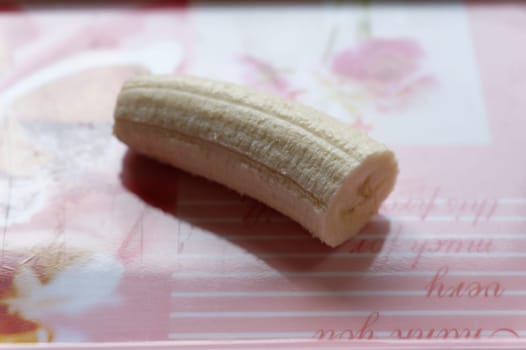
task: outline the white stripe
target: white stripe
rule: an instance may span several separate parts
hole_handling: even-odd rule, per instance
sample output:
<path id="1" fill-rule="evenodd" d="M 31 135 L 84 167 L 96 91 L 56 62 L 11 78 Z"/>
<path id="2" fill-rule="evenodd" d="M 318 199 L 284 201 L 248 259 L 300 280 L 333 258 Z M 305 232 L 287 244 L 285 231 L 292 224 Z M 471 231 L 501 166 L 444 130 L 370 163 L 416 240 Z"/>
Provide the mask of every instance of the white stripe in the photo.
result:
<path id="1" fill-rule="evenodd" d="M 197 199 L 178 199 L 177 202 L 178 205 L 198 206 L 199 205 L 240 205 L 245 204 L 244 202 L 238 199 L 227 200 L 209 200 L 205 199 L 201 200 Z"/>
<path id="2" fill-rule="evenodd" d="M 444 222 L 465 221 L 469 222 L 474 221 L 482 221 L 486 222 L 490 221 L 507 222 L 519 222 L 526 221 L 526 216 L 498 216 L 494 215 L 488 218 L 483 216 L 466 215 L 462 216 L 456 216 L 452 215 L 444 216 L 433 215 L 429 215 L 424 218 L 420 216 L 416 215 L 409 215 L 405 216 L 401 215 L 389 215 L 387 216 L 376 216 L 372 217 L 370 221 L 377 222 L 393 221 L 414 222 Z"/>
<path id="3" fill-rule="evenodd" d="M 228 205 L 244 204 L 246 203 L 239 199 L 226 199 L 222 200 L 204 199 L 178 199 L 177 203 L 184 205 Z M 430 204 L 429 200 L 425 198 L 401 198 L 397 199 L 389 199 L 384 202 L 386 204 L 394 204 L 411 202 L 420 203 Z M 496 199 L 497 203 L 506 205 L 511 204 L 526 204 L 526 198 L 500 198 Z M 436 198 L 431 202 L 434 204 L 445 204 L 449 202 L 449 199 L 445 198 Z"/>
<path id="4" fill-rule="evenodd" d="M 453 198 L 452 199 L 444 198 L 435 198 L 432 202 L 428 199 L 424 198 L 401 198 L 399 199 L 389 199 L 383 202 L 389 205 L 391 204 L 408 203 L 412 202 L 416 204 L 437 204 L 441 205 L 450 203 L 453 199 L 458 204 L 458 200 Z M 490 202 L 496 201 L 497 204 L 508 205 L 512 205 L 517 204 L 521 205 L 526 204 L 526 198 L 513 198 L 505 198 L 491 199 Z M 466 199 L 466 204 L 486 202 L 486 200 L 482 199 Z"/>
<path id="5" fill-rule="evenodd" d="M 427 292 L 424 290 L 365 290 L 351 291 L 346 291 L 225 291 L 203 292 L 182 292 L 178 291 L 171 294 L 171 298 L 240 298 L 263 297 L 268 297 L 272 298 L 277 297 L 324 297 L 347 296 L 419 296 L 426 296 Z M 505 296 L 526 296 L 526 290 L 505 290 L 502 295 Z"/>
<path id="6" fill-rule="evenodd" d="M 526 221 L 526 216 L 493 216 L 489 219 L 489 221 L 493 221 L 512 222 L 521 222 Z"/>
<path id="7" fill-rule="evenodd" d="M 448 198 L 435 198 L 435 199 L 431 201 L 427 198 L 423 197 L 425 198 L 398 198 L 388 199 L 383 202 L 386 204 L 411 203 L 412 202 L 416 204 L 444 204 L 448 202 Z"/>
<path id="8" fill-rule="evenodd" d="M 186 339 L 190 340 L 199 339 L 285 339 L 289 340 L 294 339 L 312 339 L 316 334 L 316 332 L 309 332 L 172 332 L 167 336 L 171 339 Z M 376 339 L 392 339 L 393 334 L 392 331 L 381 331 L 375 330 L 374 334 Z M 494 332 L 491 330 L 484 330 L 480 334 L 482 338 L 490 336 Z M 437 337 L 432 339 L 443 339 L 440 335 L 441 329 L 446 327 L 437 327 L 436 330 Z M 514 330 L 521 337 L 526 336 L 526 330 Z M 453 339 L 467 339 L 470 337 L 460 337 L 458 338 L 450 338 Z M 482 344 L 477 344 L 475 348 L 481 349 Z M 338 329 L 335 333 L 343 332 L 345 329 Z M 428 333 L 430 329 L 423 329 L 424 333 Z M 475 330 L 474 328 L 470 334 L 475 334 Z M 319 348 L 323 350 L 328 348 Z M 271 349 L 275 349 L 274 345 Z M 505 345 L 502 349 L 506 349 Z M 350 347 L 351 349 L 355 347 Z"/>
<path id="9" fill-rule="evenodd" d="M 242 297 L 291 297 L 314 296 L 318 297 L 353 296 L 426 296 L 426 290 L 405 290 L 401 291 L 389 290 L 366 290 L 364 291 L 257 291 L 227 292 L 223 291 L 205 292 L 174 292 L 170 295 L 174 298 L 189 298 L 187 297 L 198 298 L 225 297 L 239 298 Z M 507 290 L 504 294 L 508 294 Z M 526 295 L 526 290 L 523 294 Z"/>
<path id="10" fill-rule="evenodd" d="M 285 339 L 289 340 L 294 339 L 312 339 L 316 332 L 172 332 L 167 336 L 171 339 L 252 339 Z M 379 331 L 375 330 L 374 334 L 376 339 L 392 339 L 392 331 Z M 494 332 L 491 330 L 484 330 L 480 334 L 482 338 L 490 336 Z M 439 327 L 435 328 L 438 338 L 430 338 L 433 339 L 443 339 L 440 335 L 441 329 L 446 327 Z M 526 330 L 514 330 L 521 337 L 526 336 Z M 475 348 L 481 349 L 482 344 L 477 344 Z M 423 329 L 424 333 L 428 333 L 430 329 Z M 467 339 L 470 337 L 460 337 L 455 339 Z M 343 332 L 345 329 L 340 329 L 335 332 Z M 472 329 L 472 334 L 475 334 L 476 329 Z"/>
<path id="11" fill-rule="evenodd" d="M 312 339 L 316 332 L 173 332 L 169 333 L 169 339 L 246 339 L 307 339 Z M 382 338 L 387 338 L 391 336 L 392 332 L 380 331 L 375 331 L 375 337 Z"/>
<path id="12" fill-rule="evenodd" d="M 433 240 L 443 240 L 445 239 L 458 241 L 459 243 L 463 242 L 467 242 L 475 240 L 489 240 L 493 239 L 506 240 L 526 240 L 526 232 L 522 233 L 468 233 L 464 232 L 450 233 L 405 233 L 401 232 L 396 235 L 397 240 L 416 240 L 420 241 Z M 353 237 L 356 240 L 388 239 L 396 236 L 394 233 L 363 233 Z M 238 235 L 240 238 L 248 235 Z M 273 236 L 266 235 L 269 239 Z M 228 239 L 228 236 L 220 236 L 224 237 Z M 311 238 L 307 235 L 308 238 Z"/>
<path id="13" fill-rule="evenodd" d="M 468 215 L 462 216 L 446 215 L 448 216 L 429 215 L 424 218 L 417 215 L 389 215 L 387 216 L 373 216 L 369 221 L 376 222 L 396 221 L 409 222 L 444 222 L 465 221 L 469 222 L 474 221 L 482 221 L 486 222 L 490 221 L 505 222 L 521 222 L 526 221 L 526 216 L 492 216 L 488 218 L 481 216 Z M 209 217 L 205 216 L 193 217 L 180 216 L 180 219 L 193 223 L 239 223 L 250 222 L 250 219 L 239 217 Z M 279 216 L 271 216 L 273 217 L 253 218 L 259 222 L 269 222 L 273 223 L 280 222 L 292 222 L 290 218 Z"/>
<path id="14" fill-rule="evenodd" d="M 452 252 L 439 252 L 435 253 L 431 252 L 426 252 L 421 254 L 421 256 L 426 257 L 448 257 L 471 258 L 515 258 L 526 257 L 526 252 L 464 252 L 460 253 Z M 419 255 L 418 253 L 408 252 L 406 253 L 403 252 L 399 253 L 393 253 L 389 256 L 402 257 L 406 256 L 410 257 Z"/>
<path id="15" fill-rule="evenodd" d="M 502 198 L 497 200 L 498 204 L 526 204 L 526 198 Z"/>
<path id="16" fill-rule="evenodd" d="M 179 218 L 190 223 L 248 223 L 252 222 L 250 218 L 236 217 L 188 217 L 180 216 Z M 259 223 L 272 223 L 293 222 L 289 218 L 278 216 L 273 217 L 255 218 L 253 220 Z"/>
<path id="17" fill-rule="evenodd" d="M 283 272 L 271 271 L 249 272 L 202 272 L 198 271 L 194 272 L 182 271 L 173 273 L 172 277 L 176 279 L 217 278 L 253 278 L 258 279 L 272 277 L 363 277 L 379 277 L 396 276 L 400 277 L 419 276 L 425 277 L 430 276 L 435 276 L 438 271 L 394 271 L 390 272 L 386 271 L 379 272 L 375 271 L 342 271 L 314 272 Z M 496 277 L 526 277 L 526 271 L 501 270 L 491 271 L 457 271 L 448 271 L 448 276 L 454 276 L 469 277 L 473 276 Z"/>
<path id="18" fill-rule="evenodd" d="M 307 234 L 295 235 L 289 235 L 285 234 L 283 235 L 279 234 L 273 235 L 254 235 L 247 233 L 248 234 L 228 235 L 221 235 L 220 238 L 233 241 L 239 240 L 248 241 L 256 241 L 279 240 L 312 240 L 311 236 Z M 209 235 L 199 237 L 208 238 L 211 236 Z M 526 239 L 526 234 L 522 236 Z M 217 236 L 214 236 L 215 239 Z"/>
<path id="19" fill-rule="evenodd" d="M 240 223 L 244 222 L 243 218 L 241 217 L 191 217 L 179 216 L 180 219 L 186 221 L 190 223 Z"/>
<path id="20" fill-rule="evenodd" d="M 479 239 L 526 240 L 526 232 L 522 233 L 467 233 L 463 232 L 461 233 L 400 233 L 396 236 L 398 240 L 417 240 L 421 241 L 435 239 L 453 239 L 459 241 L 466 241 Z M 264 235 L 266 234 L 257 235 L 248 233 L 246 234 L 241 234 L 221 235 L 220 238 L 233 241 L 241 240 L 245 241 L 300 240 L 310 240 L 313 238 L 307 234 L 280 234 Z M 395 236 L 395 233 L 364 233 L 355 236 L 355 240 L 387 239 Z M 192 237 L 192 239 L 203 239 L 218 238 L 218 236 L 207 233 L 201 234 L 198 230 Z"/>
<path id="21" fill-rule="evenodd" d="M 352 259 L 357 258 L 378 257 L 382 257 L 382 254 L 374 253 L 352 253 L 346 252 L 324 253 L 263 253 L 259 254 L 241 253 L 232 253 L 230 254 L 209 252 L 211 253 L 182 253 L 177 256 L 178 259 L 198 259 L 203 260 L 208 258 L 218 260 L 218 259 L 233 260 L 276 258 L 299 259 L 322 258 Z M 419 257 L 444 257 L 467 258 L 488 258 L 521 258 L 526 257 L 526 252 L 463 252 L 459 253 L 453 252 L 425 252 L 421 253 L 409 252 L 393 252 L 388 255 L 391 257 L 414 258 Z"/>
<path id="22" fill-rule="evenodd" d="M 267 318 L 290 317 L 366 317 L 370 315 L 371 311 L 238 311 L 218 311 L 196 312 L 178 312 L 170 312 L 170 318 Z M 378 312 L 384 316 L 526 316 L 526 310 L 382 310 Z"/>
<path id="23" fill-rule="evenodd" d="M 526 290 L 504 290 L 504 291 L 502 295 L 509 296 L 522 296 L 526 295 Z"/>
<path id="24" fill-rule="evenodd" d="M 283 339 L 306 338 L 312 338 L 314 333 L 312 332 L 173 332 L 168 334 L 170 339 Z"/>

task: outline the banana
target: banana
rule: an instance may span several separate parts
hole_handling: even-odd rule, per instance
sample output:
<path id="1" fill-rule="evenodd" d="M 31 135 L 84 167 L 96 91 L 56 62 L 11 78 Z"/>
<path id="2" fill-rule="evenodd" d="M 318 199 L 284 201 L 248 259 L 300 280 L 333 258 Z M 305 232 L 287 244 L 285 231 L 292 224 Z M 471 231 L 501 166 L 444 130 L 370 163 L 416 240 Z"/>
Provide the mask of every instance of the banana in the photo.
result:
<path id="1" fill-rule="evenodd" d="M 127 81 L 121 89 L 115 110 L 114 135 L 132 149 L 143 154 L 222 184 L 240 193 L 248 195 L 281 212 L 299 223 L 320 240 L 333 247 L 339 245 L 358 232 L 378 210 L 382 202 L 393 189 L 398 172 L 398 166 L 394 154 L 382 144 L 344 123 L 308 107 L 232 84 L 187 76 L 141 76 Z"/>

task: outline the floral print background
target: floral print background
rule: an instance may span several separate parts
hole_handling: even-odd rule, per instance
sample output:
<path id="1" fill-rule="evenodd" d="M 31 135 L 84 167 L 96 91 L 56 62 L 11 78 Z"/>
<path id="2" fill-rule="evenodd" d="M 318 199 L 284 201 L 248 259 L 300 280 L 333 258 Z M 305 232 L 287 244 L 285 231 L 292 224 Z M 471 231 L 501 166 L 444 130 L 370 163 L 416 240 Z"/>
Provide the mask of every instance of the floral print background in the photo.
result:
<path id="1" fill-rule="evenodd" d="M 283 7 L 278 11 L 263 10 L 254 12 L 249 8 L 232 8 L 228 11 L 217 11 L 205 7 L 192 17 L 196 24 L 195 58 L 188 67 L 189 72 L 239 82 L 314 106 L 367 131 L 378 138 L 391 144 L 487 144 L 491 139 L 474 55 L 462 6 L 453 4 L 447 12 L 433 6 L 406 6 L 402 11 L 398 7 L 366 2 L 365 4 L 338 4 L 319 9 L 315 7 Z M 223 29 L 214 35 L 208 35 L 218 26 Z M 465 135 L 465 130 L 472 129 L 474 124 L 476 129 Z M 439 23 L 444 30 L 434 30 Z"/>

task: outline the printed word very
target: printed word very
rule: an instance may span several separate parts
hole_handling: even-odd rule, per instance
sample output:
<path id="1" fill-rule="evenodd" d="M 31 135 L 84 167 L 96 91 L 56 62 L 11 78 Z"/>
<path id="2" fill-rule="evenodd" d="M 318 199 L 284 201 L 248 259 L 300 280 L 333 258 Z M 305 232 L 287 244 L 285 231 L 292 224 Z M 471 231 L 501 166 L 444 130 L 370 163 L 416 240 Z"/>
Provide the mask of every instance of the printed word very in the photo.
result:
<path id="1" fill-rule="evenodd" d="M 500 298 L 504 292 L 504 289 L 499 282 L 495 281 L 487 282 L 481 282 L 474 280 L 457 280 L 454 282 L 448 281 L 448 267 L 441 267 L 436 273 L 430 282 L 426 286 L 426 297 L 449 298 Z"/>

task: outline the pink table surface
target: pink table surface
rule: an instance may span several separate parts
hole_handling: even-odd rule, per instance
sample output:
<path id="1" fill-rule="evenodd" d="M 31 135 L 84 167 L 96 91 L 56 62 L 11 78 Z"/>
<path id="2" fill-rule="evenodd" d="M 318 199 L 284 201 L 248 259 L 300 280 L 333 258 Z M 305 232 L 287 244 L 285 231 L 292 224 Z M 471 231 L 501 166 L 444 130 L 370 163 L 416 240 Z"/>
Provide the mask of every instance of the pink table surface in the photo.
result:
<path id="1" fill-rule="evenodd" d="M 27 341 L 23 348 L 81 349 L 86 348 L 161 349 L 351 348 L 355 349 L 524 348 L 526 333 L 526 97 L 526 6 L 522 3 L 419 3 L 408 5 L 375 1 L 358 5 L 336 2 L 272 4 L 158 2 L 77 7 L 0 5 L 0 315 L 0 348 Z M 310 238 L 300 226 L 265 206 L 222 187 L 130 152 L 111 135 L 113 104 L 124 79 L 147 72 L 170 74 L 186 73 L 233 81 L 320 108 L 382 140 L 396 151 L 401 170 L 397 187 L 378 213 L 356 238 L 333 250 Z"/>

